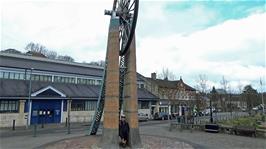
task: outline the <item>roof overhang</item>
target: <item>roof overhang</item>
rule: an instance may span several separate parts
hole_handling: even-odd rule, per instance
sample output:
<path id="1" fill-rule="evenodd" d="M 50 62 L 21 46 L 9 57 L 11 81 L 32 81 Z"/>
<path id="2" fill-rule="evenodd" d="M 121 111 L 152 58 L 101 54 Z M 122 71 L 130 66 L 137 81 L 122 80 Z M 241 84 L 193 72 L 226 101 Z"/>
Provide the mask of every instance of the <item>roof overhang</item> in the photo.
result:
<path id="1" fill-rule="evenodd" d="M 49 89 L 60 95 L 60 97 L 66 97 L 66 95 L 58 90 L 51 86 L 48 86 L 35 92 L 31 94 L 32 97 L 36 97 L 37 96 L 45 91 L 49 90 Z"/>

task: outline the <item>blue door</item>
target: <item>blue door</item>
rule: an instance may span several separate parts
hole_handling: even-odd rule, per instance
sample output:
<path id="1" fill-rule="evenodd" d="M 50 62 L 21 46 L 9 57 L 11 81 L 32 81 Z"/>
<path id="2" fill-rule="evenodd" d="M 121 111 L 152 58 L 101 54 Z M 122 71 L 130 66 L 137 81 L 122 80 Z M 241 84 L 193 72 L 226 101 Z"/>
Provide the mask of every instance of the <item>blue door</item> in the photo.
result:
<path id="1" fill-rule="evenodd" d="M 61 100 L 38 100 L 38 99 L 32 101 L 32 105 L 31 124 L 38 124 L 45 123 L 43 124 L 52 123 L 60 123 L 61 119 Z"/>

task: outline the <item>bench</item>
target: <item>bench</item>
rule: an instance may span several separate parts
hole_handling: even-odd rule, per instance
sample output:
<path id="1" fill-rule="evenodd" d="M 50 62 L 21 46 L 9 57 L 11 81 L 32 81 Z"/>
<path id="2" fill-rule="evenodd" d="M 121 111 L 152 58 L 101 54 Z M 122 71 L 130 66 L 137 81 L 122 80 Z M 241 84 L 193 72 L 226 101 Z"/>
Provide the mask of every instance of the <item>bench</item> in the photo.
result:
<path id="1" fill-rule="evenodd" d="M 243 135 L 252 136 L 256 137 L 256 127 L 250 126 L 243 126 L 239 125 L 241 126 L 236 126 L 234 127 L 234 131 L 235 135 Z"/>
<path id="2" fill-rule="evenodd" d="M 219 131 L 219 125 L 217 124 L 206 124 L 205 127 L 205 131 L 208 132 L 214 132 L 218 133 Z"/>

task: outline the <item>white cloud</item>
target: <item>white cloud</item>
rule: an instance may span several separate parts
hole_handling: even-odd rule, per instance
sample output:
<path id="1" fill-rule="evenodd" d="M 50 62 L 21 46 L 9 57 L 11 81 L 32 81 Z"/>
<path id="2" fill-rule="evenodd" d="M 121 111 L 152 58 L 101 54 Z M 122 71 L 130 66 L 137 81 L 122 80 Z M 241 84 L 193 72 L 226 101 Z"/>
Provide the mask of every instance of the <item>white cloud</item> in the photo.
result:
<path id="1" fill-rule="evenodd" d="M 241 80 L 251 82 L 257 80 L 266 74 L 265 63 L 265 14 L 257 14 L 238 20 L 230 20 L 216 26 L 195 32 L 186 36 L 179 34 L 173 33 L 170 35 L 157 38 L 158 37 L 146 37 L 142 38 L 138 45 L 138 65 L 145 63 L 146 65 L 139 66 L 139 71 L 144 73 L 144 75 L 149 76 L 151 72 L 155 71 L 160 72 L 163 67 L 167 67 L 175 72 L 175 74 L 187 77 L 190 81 L 195 80 L 198 74 L 205 74 L 207 75 L 216 82 L 224 75 L 230 80 Z"/>
<path id="2" fill-rule="evenodd" d="M 217 18 L 214 11 L 209 11 L 200 5 L 192 5 L 192 7 L 183 11 L 171 12 L 165 10 L 166 5 L 165 1 L 155 2 L 151 1 L 147 2 L 140 1 L 140 9 L 137 27 L 137 55 L 138 71 L 149 77 L 151 72 L 160 72 L 164 66 L 174 71 L 177 76 L 181 76 L 193 86 L 199 74 L 206 74 L 209 78 L 210 86 L 219 84 L 222 74 L 232 82 L 232 86 L 236 86 L 237 82 L 241 81 L 242 84 L 255 83 L 261 76 L 265 75 L 265 13 L 257 12 L 249 17 L 237 20 L 230 20 L 218 25 L 207 28 L 205 27 Z M 105 58 L 108 25 L 110 17 L 103 14 L 104 9 L 111 9 L 112 5 L 112 1 L 108 0 L 92 1 L 84 0 L 44 0 L 40 1 L 36 0 L 27 1 L 9 0 L 1 1 L 1 49 L 12 48 L 22 50 L 26 44 L 32 41 L 41 43 L 50 49 L 56 50 L 60 54 L 66 54 L 74 57 L 76 61 L 80 62 L 85 61 L 96 61 Z"/>
<path id="3" fill-rule="evenodd" d="M 47 48 L 56 50 L 61 54 L 65 54 L 73 56 L 77 61 L 81 61 L 85 60 L 90 61 L 95 60 L 104 59 L 105 54 L 101 55 L 105 50 L 105 44 L 110 16 L 104 16 L 104 9 L 111 9 L 112 5 L 112 1 L 96 1 L 92 2 L 84 1 L 74 1 L 69 0 L 63 3 L 59 1 L 55 2 L 53 1 L 45 0 L 43 1 L 6 1 L 2 2 L 2 13 L 1 17 L 2 23 L 1 28 L 2 32 L 1 37 L 1 49 L 10 48 L 17 48 L 21 50 L 31 41 L 40 43 L 46 46 Z M 89 53 L 101 53 L 101 54 L 87 54 Z M 88 57 L 83 56 L 86 53 Z"/>

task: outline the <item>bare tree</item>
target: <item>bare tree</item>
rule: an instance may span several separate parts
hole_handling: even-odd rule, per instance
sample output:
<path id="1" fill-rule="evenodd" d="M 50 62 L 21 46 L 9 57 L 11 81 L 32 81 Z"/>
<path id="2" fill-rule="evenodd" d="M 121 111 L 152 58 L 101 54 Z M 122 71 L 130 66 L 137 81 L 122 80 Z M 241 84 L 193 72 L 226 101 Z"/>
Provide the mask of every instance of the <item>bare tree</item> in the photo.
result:
<path id="1" fill-rule="evenodd" d="M 56 58 L 59 60 L 63 61 L 74 62 L 74 59 L 71 57 L 66 55 L 64 56 L 60 55 Z"/>
<path id="2" fill-rule="evenodd" d="M 232 94 L 233 90 L 230 84 L 228 86 L 229 102 L 229 106 L 228 106 L 230 110 L 232 116 L 233 107 L 232 102 Z"/>
<path id="3" fill-rule="evenodd" d="M 249 111 L 251 111 L 253 107 L 258 105 L 259 103 L 260 105 L 260 102 L 257 90 L 253 89 L 254 88 L 250 85 L 246 85 L 243 90 L 243 93 L 245 97 L 247 103 L 247 107 Z"/>
<path id="4" fill-rule="evenodd" d="M 223 75 L 222 77 L 222 81 L 221 79 L 220 83 L 224 92 L 222 93 L 221 93 L 223 97 L 225 100 L 226 101 L 222 101 L 222 97 L 221 100 L 221 106 L 223 110 L 224 111 L 228 111 L 227 96 L 227 94 L 229 86 L 228 83 L 229 85 L 229 81 L 227 80 L 226 79 Z"/>
<path id="5" fill-rule="evenodd" d="M 243 87 L 243 83 L 242 85 L 240 81 L 239 81 L 237 86 L 238 92 L 240 95 L 242 93 Z"/>
<path id="6" fill-rule="evenodd" d="M 84 62 L 82 63 L 96 66 L 99 66 L 104 67 L 105 65 L 105 61 L 101 60 L 99 61 L 93 61 L 88 63 Z"/>
<path id="7" fill-rule="evenodd" d="M 222 79 L 220 83 L 225 92 L 226 93 L 227 93 L 228 87 L 228 79 L 227 81 L 223 75 L 222 78 Z"/>
<path id="8" fill-rule="evenodd" d="M 167 68 L 163 68 L 162 72 L 160 74 L 159 72 L 158 78 L 168 80 L 175 80 L 176 78 L 173 72 L 171 71 Z"/>
<path id="9" fill-rule="evenodd" d="M 30 43 L 26 45 L 25 50 L 33 52 L 40 53 L 46 57 L 50 59 L 55 59 L 63 61 L 74 62 L 74 60 L 71 56 L 65 55 L 57 55 L 57 52 L 53 51 L 54 50 L 49 50 L 44 46 L 38 43 L 30 42 Z"/>
<path id="10" fill-rule="evenodd" d="M 196 102 L 198 107 L 196 108 L 201 109 L 206 108 L 207 102 L 206 98 L 207 99 L 208 99 L 207 96 L 207 94 L 209 86 L 207 80 L 208 82 L 208 79 L 206 75 L 204 74 L 200 74 L 198 77 L 197 81 L 196 79 L 197 84 L 196 87 L 199 92 L 198 97 L 197 95 L 198 101 Z"/>
<path id="11" fill-rule="evenodd" d="M 46 54 L 46 57 L 50 59 L 56 59 L 57 57 L 57 52 L 48 50 Z"/>
<path id="12" fill-rule="evenodd" d="M 264 82 L 263 84 L 264 81 L 262 79 L 261 77 L 259 82 L 261 89 L 261 97 L 262 111 L 264 115 L 265 110 L 265 106 L 263 96 L 263 86 Z"/>
<path id="13" fill-rule="evenodd" d="M 200 91 L 201 94 L 206 94 L 208 89 L 208 84 L 207 83 L 208 79 L 206 75 L 204 74 L 200 74 L 198 79 L 197 82 L 196 88 Z"/>
<path id="14" fill-rule="evenodd" d="M 46 55 L 48 51 L 48 49 L 44 46 L 38 43 L 36 43 L 30 42 L 30 43 L 26 45 L 25 50 L 33 52 L 40 53 L 44 55 Z"/>

